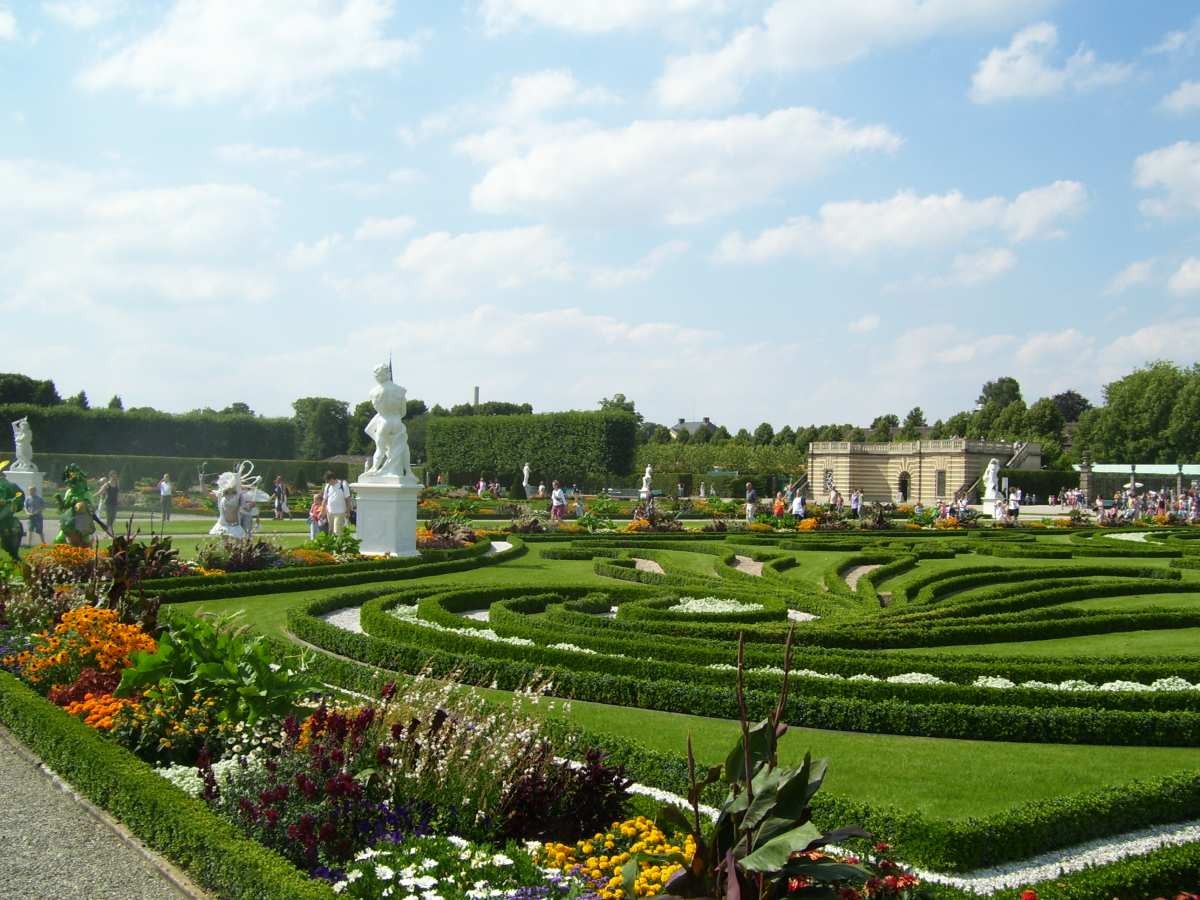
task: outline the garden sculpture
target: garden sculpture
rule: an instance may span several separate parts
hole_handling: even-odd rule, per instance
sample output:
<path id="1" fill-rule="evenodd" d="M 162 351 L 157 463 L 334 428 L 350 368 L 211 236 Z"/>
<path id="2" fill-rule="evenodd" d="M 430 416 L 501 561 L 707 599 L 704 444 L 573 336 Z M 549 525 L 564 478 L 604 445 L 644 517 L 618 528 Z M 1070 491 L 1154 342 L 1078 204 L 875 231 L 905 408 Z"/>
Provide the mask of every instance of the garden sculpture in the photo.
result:
<path id="1" fill-rule="evenodd" d="M 368 398 L 377 413 L 366 426 L 365 432 L 377 445 L 369 468 L 363 472 L 363 477 L 396 476 L 402 482 L 416 482 L 410 467 L 410 453 L 407 440 L 407 431 L 403 420 L 407 410 L 406 393 L 404 388 L 393 383 L 391 364 L 381 364 L 373 370 L 377 384 L 371 391 Z"/>
<path id="2" fill-rule="evenodd" d="M 15 560 L 18 556 L 22 533 L 21 527 L 16 513 L 23 508 L 24 495 L 18 486 L 8 481 L 2 469 L 0 472 L 0 547 Z"/>
<path id="3" fill-rule="evenodd" d="M 90 547 L 98 523 L 103 529 L 105 524 L 95 515 L 95 501 L 87 482 L 87 476 L 78 465 L 71 463 L 64 468 L 62 481 L 66 487 L 62 493 L 54 495 L 59 511 L 60 529 L 55 538 L 54 543 L 66 543 L 75 547 Z"/>
<path id="4" fill-rule="evenodd" d="M 644 474 L 640 494 L 642 499 L 646 500 L 650 499 L 652 492 L 652 465 L 647 465 Z"/>
<path id="5" fill-rule="evenodd" d="M 530 464 L 526 462 L 523 467 L 522 472 L 523 479 L 522 485 L 527 500 L 531 498 L 531 487 L 529 481 L 531 470 Z"/>
<path id="6" fill-rule="evenodd" d="M 999 474 L 1000 464 L 997 458 L 992 458 L 989 462 L 983 476 L 984 492 L 983 501 L 995 500 L 999 495 Z"/>
<path id="7" fill-rule="evenodd" d="M 253 464 L 247 460 L 243 460 L 236 471 L 227 471 L 218 476 L 216 487 L 213 494 L 217 504 L 218 517 L 209 534 L 238 538 L 248 537 L 258 503 L 268 501 L 272 497 L 259 487 L 262 476 L 253 475 Z"/>
<path id="8" fill-rule="evenodd" d="M 15 472 L 33 472 L 37 471 L 32 462 L 32 431 L 27 418 L 24 417 L 11 423 L 14 437 L 14 461 L 9 470 Z"/>

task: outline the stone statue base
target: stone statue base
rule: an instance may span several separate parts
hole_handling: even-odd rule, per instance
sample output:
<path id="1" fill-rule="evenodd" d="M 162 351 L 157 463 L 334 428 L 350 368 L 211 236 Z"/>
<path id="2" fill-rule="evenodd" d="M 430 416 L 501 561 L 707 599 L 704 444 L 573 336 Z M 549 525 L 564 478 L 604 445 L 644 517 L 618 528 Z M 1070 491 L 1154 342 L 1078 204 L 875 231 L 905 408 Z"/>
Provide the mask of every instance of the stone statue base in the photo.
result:
<path id="1" fill-rule="evenodd" d="M 30 486 L 36 486 L 39 492 L 44 498 L 44 473 L 37 471 L 4 469 L 4 474 L 9 482 L 17 486 L 28 497 Z"/>
<path id="2" fill-rule="evenodd" d="M 363 554 L 411 557 L 419 555 L 416 545 L 416 530 L 418 498 L 422 484 L 412 476 L 380 475 L 365 475 L 349 486 L 357 499 L 356 533 L 361 542 L 360 550 Z"/>

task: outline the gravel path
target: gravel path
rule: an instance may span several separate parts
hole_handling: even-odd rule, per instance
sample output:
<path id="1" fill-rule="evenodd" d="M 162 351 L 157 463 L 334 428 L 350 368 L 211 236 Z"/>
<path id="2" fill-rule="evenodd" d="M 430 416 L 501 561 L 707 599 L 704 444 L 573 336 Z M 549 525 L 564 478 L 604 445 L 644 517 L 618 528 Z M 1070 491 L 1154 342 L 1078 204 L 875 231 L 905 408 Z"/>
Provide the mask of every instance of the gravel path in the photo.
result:
<path id="1" fill-rule="evenodd" d="M 30 758 L 29 752 L 6 731 L 0 728 L 0 797 L 4 797 L 0 826 L 0 893 L 8 900 L 75 898 L 82 900 L 173 900 L 204 895 L 176 886 L 148 859 L 149 851 L 130 845 L 132 841 L 78 800 Z M 163 869 L 170 869 L 169 863 L 154 857 Z"/>
<path id="2" fill-rule="evenodd" d="M 817 615 L 802 611 L 790 609 L 787 612 L 787 617 L 790 621 L 797 622 L 806 622 L 818 620 L 820 617 Z"/>
<path id="3" fill-rule="evenodd" d="M 325 621 L 339 628 L 358 633 L 363 633 L 361 622 L 361 607 L 357 606 L 335 610 L 320 617 Z"/>
<path id="4" fill-rule="evenodd" d="M 762 575 L 764 563 L 752 559 L 751 557 L 743 555 L 737 555 L 734 568 L 749 575 L 758 576 Z"/>
<path id="5" fill-rule="evenodd" d="M 491 556 L 511 550 L 513 546 L 512 542 L 502 541 L 492 541 L 491 545 L 487 551 L 487 555 Z"/>
<path id="6" fill-rule="evenodd" d="M 1149 532 L 1122 532 L 1124 533 L 1107 534 L 1103 536 L 1111 539 L 1128 541 L 1142 543 L 1146 543 Z"/>
<path id="7" fill-rule="evenodd" d="M 877 565 L 864 565 L 853 567 L 845 573 L 844 579 L 851 591 L 856 591 L 859 580 L 867 574 L 881 567 Z"/>
<path id="8" fill-rule="evenodd" d="M 639 571 L 648 572 L 661 575 L 666 573 L 658 562 L 651 560 L 639 558 L 634 558 L 635 568 Z"/>

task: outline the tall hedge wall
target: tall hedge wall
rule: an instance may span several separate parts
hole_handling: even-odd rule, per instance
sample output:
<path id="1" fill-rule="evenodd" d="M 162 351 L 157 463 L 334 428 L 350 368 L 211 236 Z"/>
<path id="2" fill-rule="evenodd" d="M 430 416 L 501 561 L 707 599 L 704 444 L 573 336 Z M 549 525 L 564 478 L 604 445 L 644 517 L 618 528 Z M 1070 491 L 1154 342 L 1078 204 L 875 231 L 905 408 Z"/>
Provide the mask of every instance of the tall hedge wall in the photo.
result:
<path id="1" fill-rule="evenodd" d="M 433 471 L 447 475 L 452 483 L 470 481 L 482 474 L 498 477 L 507 485 L 526 461 L 530 463 L 532 480 L 573 482 L 632 473 L 636 428 L 635 420 L 629 414 L 604 412 L 565 412 L 529 415 L 431 417 L 428 424 L 427 461 Z"/>
<path id="2" fill-rule="evenodd" d="M 296 455 L 296 432 L 292 419 L 262 418 L 249 415 L 195 413 L 178 415 L 160 412 L 83 409 L 72 405 L 38 406 L 26 404 L 0 405 L 0 421 L 8 422 L 27 416 L 32 426 L 35 459 L 40 452 L 200 457 L 211 455 L 223 457 L 289 459 Z"/>
<path id="3" fill-rule="evenodd" d="M 719 443 L 694 443 L 682 444 L 673 441 L 665 444 L 646 443 L 637 448 L 636 463 L 638 470 L 649 464 L 653 465 L 656 472 L 671 473 L 707 473 L 715 468 L 734 470 L 741 474 L 784 475 L 796 475 L 804 470 L 807 448 L 800 448 L 793 445 L 748 445 L 726 441 Z"/>
<path id="4" fill-rule="evenodd" d="M 1033 471 L 1002 469 L 1000 475 L 1009 479 L 1010 488 L 1020 487 L 1026 495 L 1035 493 L 1040 501 L 1052 494 L 1056 494 L 1065 489 L 1073 489 L 1079 487 L 1079 473 L 1074 471 L 1041 470 Z"/>
<path id="5" fill-rule="evenodd" d="M 283 475 L 288 485 L 313 485 L 321 482 L 325 471 L 332 471 L 342 479 L 351 479 L 361 466 L 351 472 L 348 463 L 317 460 L 272 459 L 257 457 L 199 457 L 137 456 L 114 454 L 41 453 L 35 444 L 33 461 L 51 480 L 58 481 L 66 464 L 74 461 L 91 477 L 99 477 L 110 471 L 117 471 L 122 487 L 128 490 L 139 480 L 157 480 L 165 473 L 169 473 L 177 487 L 190 489 L 196 486 L 199 466 L 205 463 L 205 472 L 208 477 L 236 468 L 242 459 L 249 458 L 254 465 L 255 474 L 263 476 L 266 490 L 275 475 Z"/>

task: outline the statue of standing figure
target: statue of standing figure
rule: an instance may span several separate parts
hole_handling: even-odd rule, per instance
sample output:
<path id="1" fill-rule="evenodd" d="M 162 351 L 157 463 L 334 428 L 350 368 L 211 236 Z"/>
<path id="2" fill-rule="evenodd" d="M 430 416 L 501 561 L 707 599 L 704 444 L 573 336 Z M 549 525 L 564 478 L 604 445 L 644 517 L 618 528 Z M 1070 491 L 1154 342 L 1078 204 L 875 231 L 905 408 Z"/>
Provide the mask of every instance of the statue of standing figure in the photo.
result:
<path id="1" fill-rule="evenodd" d="M 527 462 L 523 464 L 522 475 L 522 487 L 523 487 L 526 499 L 530 499 L 532 489 L 529 481 L 531 472 L 531 465 Z"/>
<path id="2" fill-rule="evenodd" d="M 394 476 L 406 483 L 416 483 L 410 464 L 410 452 L 407 440 L 407 430 L 403 420 L 407 410 L 406 390 L 393 382 L 391 364 L 381 364 L 374 369 L 377 384 L 367 396 L 377 413 L 366 426 L 365 432 L 377 445 L 369 467 L 363 473 L 363 478 Z"/>
<path id="3" fill-rule="evenodd" d="M 641 498 L 648 501 L 652 495 L 652 465 L 647 465 L 644 474 L 640 491 Z"/>
<path id="4" fill-rule="evenodd" d="M 37 471 L 32 462 L 32 431 L 27 416 L 12 422 L 12 427 L 14 438 L 14 461 L 9 471 L 16 472 L 33 472 Z"/>
<path id="5" fill-rule="evenodd" d="M 997 458 L 991 458 L 983 475 L 984 493 L 982 499 L 984 501 L 991 501 L 997 499 L 1000 490 L 999 477 L 1000 464 Z"/>

